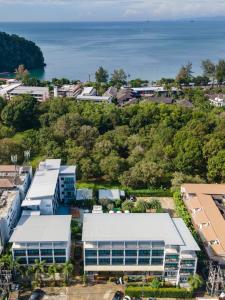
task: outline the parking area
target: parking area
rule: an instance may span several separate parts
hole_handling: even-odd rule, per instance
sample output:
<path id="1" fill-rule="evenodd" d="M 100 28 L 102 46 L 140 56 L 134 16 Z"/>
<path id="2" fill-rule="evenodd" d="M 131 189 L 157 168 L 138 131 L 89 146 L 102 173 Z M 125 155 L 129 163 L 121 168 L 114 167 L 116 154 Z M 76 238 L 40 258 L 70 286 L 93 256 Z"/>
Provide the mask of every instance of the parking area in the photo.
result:
<path id="1" fill-rule="evenodd" d="M 119 290 L 124 292 L 122 286 L 120 286 L 113 284 L 96 284 L 98 285 L 93 285 L 84 287 L 81 285 L 77 285 L 69 287 L 53 288 L 43 288 L 43 289 L 46 293 L 46 294 L 43 299 L 44 300 L 101 300 L 112 300 L 113 296 L 114 296 L 115 292 Z"/>

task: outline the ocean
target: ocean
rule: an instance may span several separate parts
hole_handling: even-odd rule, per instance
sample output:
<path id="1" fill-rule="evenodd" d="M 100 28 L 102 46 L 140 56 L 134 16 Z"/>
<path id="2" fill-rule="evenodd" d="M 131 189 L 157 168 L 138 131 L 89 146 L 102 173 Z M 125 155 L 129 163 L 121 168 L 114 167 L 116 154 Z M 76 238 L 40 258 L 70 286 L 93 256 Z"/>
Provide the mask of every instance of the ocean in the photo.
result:
<path id="1" fill-rule="evenodd" d="M 50 79 L 54 77 L 61 78 L 63 77 L 75 80 L 88 80 L 89 74 L 93 80 L 96 69 L 100 66 L 102 66 L 112 73 L 114 69 L 122 68 L 126 71 L 130 78 L 140 78 L 150 80 L 155 80 L 165 77 L 174 77 L 181 66 L 189 61 L 193 63 L 193 69 L 196 75 L 201 73 L 201 60 L 208 58 L 214 61 L 225 57 L 225 21 L 201 21 L 147 22 L 108 22 L 52 23 L 0 23 L 0 31 L 17 34 L 33 41 L 41 48 L 44 54 L 46 65 L 45 71 L 36 70 L 32 73 L 38 77 L 44 79 Z"/>

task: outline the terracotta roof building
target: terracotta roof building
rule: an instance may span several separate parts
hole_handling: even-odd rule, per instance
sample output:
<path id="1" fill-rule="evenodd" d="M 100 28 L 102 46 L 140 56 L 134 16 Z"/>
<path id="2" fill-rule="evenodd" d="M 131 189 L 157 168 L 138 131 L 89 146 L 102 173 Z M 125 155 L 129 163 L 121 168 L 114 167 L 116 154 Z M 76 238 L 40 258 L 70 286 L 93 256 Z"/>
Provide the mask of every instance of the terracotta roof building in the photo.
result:
<path id="1" fill-rule="evenodd" d="M 182 184 L 181 190 L 183 197 L 184 202 L 187 208 L 191 215 L 192 221 L 202 240 L 206 251 L 210 259 L 211 259 L 225 265 L 225 184 Z"/>

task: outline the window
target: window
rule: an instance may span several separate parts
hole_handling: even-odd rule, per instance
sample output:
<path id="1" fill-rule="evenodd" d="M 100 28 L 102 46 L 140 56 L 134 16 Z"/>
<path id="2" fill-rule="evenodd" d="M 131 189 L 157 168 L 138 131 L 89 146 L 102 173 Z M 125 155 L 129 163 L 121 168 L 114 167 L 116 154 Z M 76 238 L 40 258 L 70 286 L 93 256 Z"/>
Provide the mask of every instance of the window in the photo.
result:
<path id="1" fill-rule="evenodd" d="M 128 256 L 137 256 L 137 250 L 125 250 L 125 255 Z"/>
<path id="2" fill-rule="evenodd" d="M 150 260 L 146 258 L 139 258 L 138 263 L 138 265 L 150 265 Z"/>
<path id="3" fill-rule="evenodd" d="M 97 255 L 97 250 L 85 250 L 85 256 L 88 257 L 96 257 Z"/>
<path id="4" fill-rule="evenodd" d="M 99 253 L 98 251 L 99 256 L 110 256 L 110 250 L 99 250 Z"/>
<path id="5" fill-rule="evenodd" d="M 179 256 L 177 255 L 166 255 L 166 259 L 171 260 L 178 260 L 179 258 Z"/>
<path id="6" fill-rule="evenodd" d="M 41 255 L 44 256 L 52 256 L 52 249 L 41 249 Z"/>
<path id="7" fill-rule="evenodd" d="M 32 249 L 34 250 L 30 250 L 26 251 L 28 252 L 28 256 L 39 256 L 39 250 L 37 249 Z"/>
<path id="8" fill-rule="evenodd" d="M 112 258 L 112 265 L 123 265 L 123 258 Z"/>
<path id="9" fill-rule="evenodd" d="M 164 256 L 164 250 L 152 250 L 152 256 Z"/>
<path id="10" fill-rule="evenodd" d="M 110 265 L 110 259 L 104 258 L 100 258 L 99 261 L 99 265 Z"/>
<path id="11" fill-rule="evenodd" d="M 37 262 L 35 261 L 40 261 L 39 257 L 29 257 L 28 259 L 28 263 L 30 264 L 34 264 Z"/>
<path id="12" fill-rule="evenodd" d="M 57 255 L 62 256 L 66 255 L 66 250 L 64 249 L 54 249 L 54 255 Z"/>
<path id="13" fill-rule="evenodd" d="M 26 250 L 14 250 L 14 255 L 15 257 L 22 256 L 26 256 Z"/>
<path id="14" fill-rule="evenodd" d="M 66 261 L 66 257 L 55 257 L 55 263 L 65 263 Z"/>
<path id="15" fill-rule="evenodd" d="M 166 268 L 170 268 L 175 269 L 173 268 L 178 268 L 178 263 L 166 263 L 165 266 Z"/>
<path id="16" fill-rule="evenodd" d="M 124 255 L 124 251 L 122 250 L 112 250 L 112 256 L 123 256 Z"/>
<path id="17" fill-rule="evenodd" d="M 153 265 L 163 265 L 163 259 L 159 258 L 152 258 L 151 263 Z"/>
<path id="18" fill-rule="evenodd" d="M 136 258 L 126 258 L 125 261 L 125 265 L 136 265 Z"/>
<path id="19" fill-rule="evenodd" d="M 41 257 L 41 261 L 45 261 L 47 263 L 53 263 L 53 258 L 51 257 Z"/>
<path id="20" fill-rule="evenodd" d="M 192 269 L 180 269 L 180 274 L 193 274 L 194 272 L 194 270 Z"/>
<path id="21" fill-rule="evenodd" d="M 86 258 L 85 263 L 87 265 L 97 265 L 97 257 L 96 259 L 92 258 Z"/>
<path id="22" fill-rule="evenodd" d="M 150 250 L 139 250 L 139 256 L 148 256 L 149 258 L 150 254 Z"/>

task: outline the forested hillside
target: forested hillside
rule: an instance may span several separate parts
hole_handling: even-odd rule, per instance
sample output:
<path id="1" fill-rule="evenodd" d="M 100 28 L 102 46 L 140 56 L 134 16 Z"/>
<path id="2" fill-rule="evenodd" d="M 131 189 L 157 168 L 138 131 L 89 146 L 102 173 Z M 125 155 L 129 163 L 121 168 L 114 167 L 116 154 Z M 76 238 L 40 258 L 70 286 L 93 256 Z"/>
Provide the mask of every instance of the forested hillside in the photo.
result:
<path id="1" fill-rule="evenodd" d="M 221 182 L 225 180 L 225 115 L 221 109 L 208 109 L 204 111 L 199 109 L 188 109 L 173 105 L 160 105 L 149 103 L 142 103 L 123 108 L 107 104 L 79 103 L 71 99 L 56 99 L 40 104 L 28 96 L 23 96 L 11 101 L 6 105 L 4 101 L 0 101 L 1 118 L 0 133 L 0 163 L 9 163 L 11 154 L 17 154 L 21 163 L 24 150 L 31 149 L 31 158 L 34 164 L 45 157 L 53 158 L 62 158 L 64 162 L 78 164 L 78 177 L 84 179 L 102 178 L 111 182 L 118 182 L 126 186 L 135 187 L 151 187 L 168 186 L 172 180 L 178 181 L 184 178 L 189 181 L 198 181 Z"/>
<path id="2" fill-rule="evenodd" d="M 35 45 L 35 43 L 27 40 L 23 38 L 16 35 L 10 35 L 0 31 L 0 72 L 12 72 L 20 65 L 24 65 L 26 69 L 30 70 L 31 69 L 40 68 L 44 66 L 44 58 L 42 53 L 39 47 Z"/>

